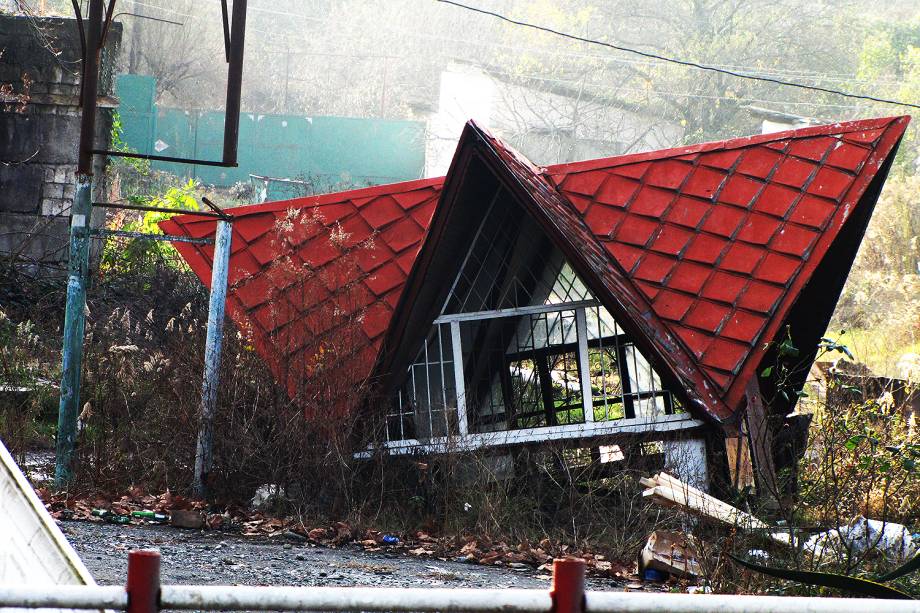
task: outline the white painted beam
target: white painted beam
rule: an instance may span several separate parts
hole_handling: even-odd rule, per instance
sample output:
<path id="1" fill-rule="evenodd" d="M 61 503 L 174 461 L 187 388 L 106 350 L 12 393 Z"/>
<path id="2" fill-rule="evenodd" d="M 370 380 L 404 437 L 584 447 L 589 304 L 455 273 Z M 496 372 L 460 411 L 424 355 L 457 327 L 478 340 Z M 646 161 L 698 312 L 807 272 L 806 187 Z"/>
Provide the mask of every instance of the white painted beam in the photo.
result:
<path id="1" fill-rule="evenodd" d="M 539 442 L 601 437 L 622 434 L 636 434 L 648 432 L 658 433 L 690 429 L 706 425 L 702 420 L 694 419 L 686 414 L 677 414 L 652 417 L 640 417 L 579 424 L 553 426 L 483 433 L 474 433 L 452 437 L 440 437 L 427 440 L 412 439 L 389 441 L 354 455 L 359 458 L 371 457 L 376 449 L 381 449 L 391 454 L 400 455 L 418 453 L 442 453 L 448 451 L 470 451 L 487 448 Z"/>

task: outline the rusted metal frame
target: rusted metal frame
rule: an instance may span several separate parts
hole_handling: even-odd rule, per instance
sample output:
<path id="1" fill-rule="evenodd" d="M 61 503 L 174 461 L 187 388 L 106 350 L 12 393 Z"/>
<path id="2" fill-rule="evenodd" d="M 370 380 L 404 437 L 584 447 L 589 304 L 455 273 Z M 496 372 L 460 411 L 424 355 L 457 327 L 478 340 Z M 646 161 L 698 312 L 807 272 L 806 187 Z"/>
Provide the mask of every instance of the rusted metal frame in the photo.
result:
<path id="1" fill-rule="evenodd" d="M 271 181 L 275 182 L 299 185 L 305 185 L 312 186 L 313 184 L 308 181 L 285 178 L 274 177 L 265 175 L 259 175 L 251 173 L 248 175 L 252 181 L 252 179 L 264 182 Z"/>
<path id="2" fill-rule="evenodd" d="M 183 158 L 150 154 L 144 154 L 104 149 L 91 149 L 90 152 L 94 154 L 111 156 L 141 159 L 152 161 L 158 161 L 211 166 L 224 167 L 233 167 L 237 166 L 236 160 L 230 163 L 225 161 L 205 160 L 190 158 Z"/>
<path id="3" fill-rule="evenodd" d="M 204 238 L 199 238 L 177 235 L 161 235 L 121 230 L 101 229 L 94 229 L 90 231 L 90 236 L 94 238 L 117 237 L 135 239 L 149 240 L 169 242 L 181 242 L 193 244 L 208 245 L 212 245 L 215 243 L 214 239 Z"/>
<path id="4" fill-rule="evenodd" d="M 247 6 L 247 0 L 234 0 L 233 4 L 228 65 L 227 96 L 226 95 L 223 158 L 223 163 L 233 166 L 237 166 L 237 156 L 241 103 L 241 93 L 244 53 L 244 47 Z"/>
<path id="5" fill-rule="evenodd" d="M 78 29 L 81 47 L 81 59 L 84 63 L 86 60 L 86 36 L 80 4 L 78 0 L 72 0 L 72 5 L 74 10 L 76 22 Z M 82 77 L 81 80 L 81 93 L 80 97 L 82 102 Z"/>
<path id="6" fill-rule="evenodd" d="M 228 214 L 221 208 L 208 198 L 205 196 L 202 197 L 202 202 L 207 206 L 215 213 L 223 219 L 226 220 L 230 220 L 233 218 Z"/>
<path id="7" fill-rule="evenodd" d="M 174 25 L 183 26 L 185 23 L 166 19 L 130 12 L 119 12 L 114 15 L 112 19 L 113 21 L 121 16 L 130 16 L 159 22 L 172 24 Z"/>
<path id="8" fill-rule="evenodd" d="M 158 161 L 224 167 L 238 167 L 237 156 L 241 102 L 241 94 L 245 33 L 247 0 L 235 0 L 233 6 L 228 63 L 228 77 L 225 110 L 225 120 L 223 154 L 222 161 L 184 158 L 101 149 L 87 148 L 86 153 Z"/>
<path id="9" fill-rule="evenodd" d="M 227 5 L 227 0 L 221 0 L 222 20 L 225 54 L 225 60 L 228 64 L 230 61 L 230 53 L 231 39 Z"/>
<path id="10" fill-rule="evenodd" d="M 93 202 L 93 206 L 102 208 L 106 208 L 147 212 L 157 212 L 178 214 L 214 218 L 226 218 L 224 214 L 213 212 L 179 209 L 141 205 L 117 203 Z"/>
<path id="11" fill-rule="evenodd" d="M 113 13 L 116 2 L 116 0 L 108 0 L 108 5 L 106 11 L 101 37 L 98 46 L 100 50 L 104 47 L 109 29 L 113 19 Z"/>
<path id="12" fill-rule="evenodd" d="M 96 115 L 96 102 L 99 73 L 99 41 L 101 36 L 102 18 L 102 1 L 91 0 L 88 18 L 89 22 L 86 32 L 85 47 L 83 62 L 81 100 L 82 109 L 78 150 L 78 173 L 91 176 L 93 172 L 92 165 L 94 151 L 92 149 L 95 131 Z"/>

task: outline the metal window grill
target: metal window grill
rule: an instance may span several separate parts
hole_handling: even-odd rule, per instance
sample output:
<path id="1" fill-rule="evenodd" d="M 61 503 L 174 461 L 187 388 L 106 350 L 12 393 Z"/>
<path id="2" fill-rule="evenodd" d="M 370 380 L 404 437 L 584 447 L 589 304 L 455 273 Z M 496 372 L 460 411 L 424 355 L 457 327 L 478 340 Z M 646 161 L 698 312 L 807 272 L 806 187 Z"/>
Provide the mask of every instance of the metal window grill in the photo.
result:
<path id="1" fill-rule="evenodd" d="M 500 191 L 491 202 L 463 260 L 440 315 L 414 363 L 409 366 L 404 385 L 397 391 L 387 421 L 388 440 L 427 439 L 455 433 L 462 422 L 471 434 L 551 426 L 578 426 L 591 421 L 609 421 L 640 416 L 649 417 L 671 413 L 674 405 L 670 392 L 663 389 L 658 375 L 604 307 L 600 305 L 557 248 L 550 244 L 543 231 Z M 464 399 L 465 415 L 458 415 L 458 395 Z M 583 338 L 579 338 L 579 316 L 584 320 Z M 448 328 L 452 325 L 459 326 L 455 337 Z M 455 372 L 453 355 L 460 356 Z"/>
<path id="2" fill-rule="evenodd" d="M 408 369 L 406 382 L 397 392 L 391 410 L 387 416 L 387 440 L 402 440 L 416 438 L 434 438 L 456 432 L 456 413 L 457 403 L 453 372 L 453 351 L 449 326 L 444 324 L 435 324 L 414 363 Z"/>

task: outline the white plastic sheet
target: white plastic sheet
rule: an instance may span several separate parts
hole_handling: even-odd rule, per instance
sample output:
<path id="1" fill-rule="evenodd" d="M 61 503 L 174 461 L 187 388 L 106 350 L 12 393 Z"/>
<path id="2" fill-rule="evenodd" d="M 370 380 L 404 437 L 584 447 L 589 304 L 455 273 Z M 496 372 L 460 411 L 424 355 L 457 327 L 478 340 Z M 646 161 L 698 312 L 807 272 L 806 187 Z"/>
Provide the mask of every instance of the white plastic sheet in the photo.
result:
<path id="1" fill-rule="evenodd" d="M 913 556 L 917 549 L 911 533 L 904 525 L 857 516 L 846 525 L 814 535 L 805 543 L 805 549 L 812 552 L 816 559 L 828 561 L 833 558 L 838 558 L 847 551 L 858 554 L 862 554 L 870 550 L 876 550 L 892 560 L 902 562 Z"/>

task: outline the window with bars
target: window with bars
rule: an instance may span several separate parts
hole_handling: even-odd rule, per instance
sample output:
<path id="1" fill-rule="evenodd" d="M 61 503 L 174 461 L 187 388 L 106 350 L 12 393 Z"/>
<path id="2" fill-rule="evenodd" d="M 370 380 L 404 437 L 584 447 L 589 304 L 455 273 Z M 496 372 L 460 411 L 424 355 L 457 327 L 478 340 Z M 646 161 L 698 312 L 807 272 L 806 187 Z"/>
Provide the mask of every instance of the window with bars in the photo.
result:
<path id="1" fill-rule="evenodd" d="M 457 400 L 449 325 L 435 325 L 413 364 L 409 367 L 406 379 L 393 400 L 393 408 L 387 418 L 387 440 L 395 440 L 435 438 L 457 433 Z"/>
<path id="2" fill-rule="evenodd" d="M 425 439 L 451 435 L 549 427 L 583 427 L 587 424 L 638 417 L 653 418 L 682 410 L 670 392 L 664 389 L 659 376 L 605 308 L 601 306 L 562 255 L 530 218 L 515 205 L 500 200 L 501 193 L 491 204 L 472 241 L 439 316 L 395 397 L 387 422 L 388 440 Z"/>

